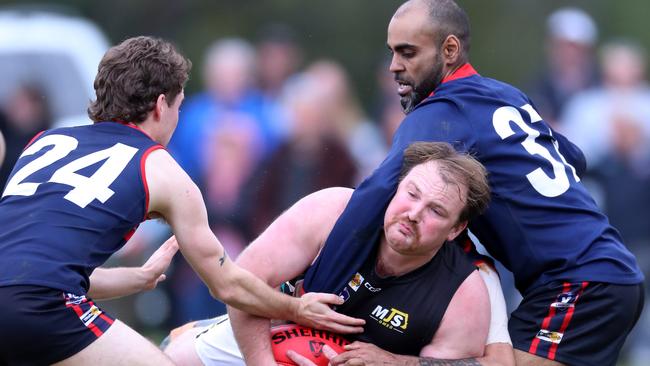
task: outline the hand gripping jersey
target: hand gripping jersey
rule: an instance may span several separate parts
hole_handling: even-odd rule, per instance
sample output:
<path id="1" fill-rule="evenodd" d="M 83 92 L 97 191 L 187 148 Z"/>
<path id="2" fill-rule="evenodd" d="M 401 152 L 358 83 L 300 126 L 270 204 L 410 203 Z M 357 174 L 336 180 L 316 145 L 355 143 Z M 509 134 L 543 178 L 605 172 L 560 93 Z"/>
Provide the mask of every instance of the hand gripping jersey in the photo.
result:
<path id="1" fill-rule="evenodd" d="M 346 337 L 352 340 L 358 340 L 373 344 L 387 351 L 398 354 L 418 356 L 423 348 L 431 343 L 449 304 L 457 289 L 476 268 L 456 243 L 445 243 L 431 261 L 413 271 L 397 277 L 380 277 L 375 271 L 377 250 L 373 250 L 360 269 L 352 277 L 339 295 L 346 301 L 335 309 L 342 314 L 365 319 L 364 332 L 358 336 L 353 335 Z M 368 243 L 377 242 L 378 234 Z"/>
<path id="2" fill-rule="evenodd" d="M 139 129 L 121 123 L 103 122 L 94 125 L 48 130 L 33 140 L 24 151 L 14 167 L 0 200 L 0 286 L 17 285 L 38 285 L 83 295 L 89 288 L 89 275 L 123 245 L 147 213 L 148 195 L 144 172 L 144 162 L 148 153 L 162 147 Z"/>
<path id="3" fill-rule="evenodd" d="M 435 92 L 408 114 L 396 132 L 389 155 L 379 168 L 356 189 L 349 203 L 333 229 L 318 260 L 306 274 L 305 286 L 308 291 L 338 292 L 361 265 L 372 249 L 358 234 L 369 228 L 381 226 L 385 209 L 396 189 L 404 149 L 414 141 L 447 141 L 459 150 L 471 153 L 487 168 L 493 198 L 486 213 L 469 224 L 471 230 L 492 255 L 513 272 L 517 288 L 523 293 L 529 288 L 556 280 L 604 282 L 618 284 L 638 284 L 643 277 L 633 256 L 624 246 L 618 233 L 609 223 L 581 183 L 578 174 L 585 166 L 584 157 L 579 149 L 565 138 L 551 130 L 536 111 L 532 102 L 522 93 L 510 85 L 478 75 L 470 65 L 466 64 L 442 83 Z"/>

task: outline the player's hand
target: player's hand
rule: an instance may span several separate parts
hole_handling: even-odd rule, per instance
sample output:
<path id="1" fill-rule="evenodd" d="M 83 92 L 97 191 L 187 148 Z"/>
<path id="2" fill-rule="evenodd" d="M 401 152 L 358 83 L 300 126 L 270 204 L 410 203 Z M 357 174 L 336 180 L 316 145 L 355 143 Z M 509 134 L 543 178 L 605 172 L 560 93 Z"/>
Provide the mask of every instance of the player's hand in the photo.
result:
<path id="1" fill-rule="evenodd" d="M 330 305 L 339 305 L 343 303 L 343 299 L 336 295 L 324 293 L 306 293 L 300 299 L 300 303 L 294 321 L 304 326 L 331 331 L 337 333 L 359 333 L 363 332 L 362 324 L 365 325 L 365 320 L 341 314 L 331 309 Z"/>
<path id="2" fill-rule="evenodd" d="M 145 280 L 143 288 L 145 290 L 150 290 L 155 288 L 159 282 L 164 281 L 166 278 L 165 272 L 169 266 L 173 257 L 179 248 L 175 236 L 171 236 L 167 241 L 160 246 L 140 268 Z"/>
<path id="3" fill-rule="evenodd" d="M 288 350 L 286 354 L 289 359 L 290 359 L 299 366 L 315 366 L 317 365 L 307 358 L 292 350 Z M 327 357 L 328 361 L 337 356 L 337 352 L 327 345 L 324 345 L 322 352 Z"/>
<path id="4" fill-rule="evenodd" d="M 372 344 L 356 341 L 344 347 L 346 351 L 330 358 L 330 365 L 335 366 L 339 365 L 354 366 L 359 366 L 392 365 L 401 364 L 399 356 L 386 351 Z"/>

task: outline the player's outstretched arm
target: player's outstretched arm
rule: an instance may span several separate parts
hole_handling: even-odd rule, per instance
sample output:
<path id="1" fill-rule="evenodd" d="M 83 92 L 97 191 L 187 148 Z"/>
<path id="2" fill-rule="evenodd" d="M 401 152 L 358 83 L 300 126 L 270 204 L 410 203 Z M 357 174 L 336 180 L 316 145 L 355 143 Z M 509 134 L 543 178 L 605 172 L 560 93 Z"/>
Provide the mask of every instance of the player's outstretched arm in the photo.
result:
<path id="1" fill-rule="evenodd" d="M 325 329 L 337 329 L 337 324 L 347 325 L 359 323 L 355 319 L 342 316 L 329 308 L 329 304 L 340 301 L 336 296 L 322 297 L 317 302 L 300 300 L 280 293 L 249 272 L 240 268 L 229 259 L 223 247 L 211 230 L 208 224 L 206 209 L 199 189 L 165 150 L 156 150 L 149 155 L 145 164 L 146 175 L 150 196 L 149 212 L 151 216 L 163 216 L 171 226 L 178 240 L 181 252 L 208 287 L 212 295 L 230 305 L 247 312 L 269 318 L 288 319 L 302 324 Z"/>
<path id="2" fill-rule="evenodd" d="M 126 296 L 146 290 L 150 290 L 156 287 L 159 282 L 163 281 L 166 277 L 164 273 L 169 266 L 173 257 L 178 249 L 178 244 L 174 236 L 172 236 L 152 254 L 148 260 L 140 267 L 96 268 L 90 276 L 90 284 L 88 295 L 95 300 L 111 299 Z"/>
<path id="3" fill-rule="evenodd" d="M 349 200 L 352 190 L 341 188 L 330 188 L 312 194 L 300 200 L 281 215 L 239 256 L 237 263 L 252 272 L 272 286 L 276 286 L 303 273 L 317 256 L 336 220 Z M 269 335 L 269 319 L 255 317 L 229 307 L 229 312 L 234 333 L 243 356 L 247 364 L 264 365 L 273 363 Z M 338 332 L 345 332 L 346 329 L 339 329 Z M 360 326 L 353 330 L 361 331 Z"/>

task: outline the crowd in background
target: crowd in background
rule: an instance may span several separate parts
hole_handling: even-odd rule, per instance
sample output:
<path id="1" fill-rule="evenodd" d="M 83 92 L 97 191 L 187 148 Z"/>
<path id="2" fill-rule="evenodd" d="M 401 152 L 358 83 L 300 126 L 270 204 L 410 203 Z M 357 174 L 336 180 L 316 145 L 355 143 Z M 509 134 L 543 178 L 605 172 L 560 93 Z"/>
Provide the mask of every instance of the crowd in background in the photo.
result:
<path id="1" fill-rule="evenodd" d="M 403 116 L 395 86 L 386 64 L 378 61 L 376 91 L 372 105 L 362 106 L 344 67 L 335 60 L 322 59 L 306 62 L 301 48 L 290 28 L 276 23 L 261 29 L 259 38 L 252 41 L 240 38 L 218 39 L 206 49 L 201 71 L 203 91 L 186 95 L 181 111 L 179 123 L 168 150 L 200 187 L 204 196 L 212 228 L 233 259 L 280 213 L 306 194 L 330 186 L 354 187 L 383 160 L 393 135 Z M 566 8 L 554 12 L 548 19 L 545 69 L 538 72 L 536 80 L 520 87 L 529 94 L 543 118 L 582 149 L 588 161 L 588 172 L 582 179 L 638 260 L 646 276 L 650 278 L 650 90 L 646 73 L 647 63 L 646 50 L 632 39 L 599 40 L 597 27 L 589 15 L 578 9 Z M 225 311 L 224 306 L 214 300 L 179 254 L 164 286 L 157 291 L 116 305 L 115 315 L 142 326 L 154 326 L 167 329 L 191 320 L 215 316 Z M 36 80 L 28 80 L 14 90 L 2 106 L 0 129 L 6 140 L 7 157 L 0 171 L 0 185 L 4 186 L 8 175 L 21 150 L 34 134 L 52 125 L 51 108 Z M 169 235 L 168 227 L 161 222 L 149 222 L 142 227 L 113 264 L 136 265 Z M 650 316 L 647 308 L 628 344 L 629 363 L 650 359 Z M 515 308 L 518 297 L 506 272 L 501 269 L 510 309 Z"/>

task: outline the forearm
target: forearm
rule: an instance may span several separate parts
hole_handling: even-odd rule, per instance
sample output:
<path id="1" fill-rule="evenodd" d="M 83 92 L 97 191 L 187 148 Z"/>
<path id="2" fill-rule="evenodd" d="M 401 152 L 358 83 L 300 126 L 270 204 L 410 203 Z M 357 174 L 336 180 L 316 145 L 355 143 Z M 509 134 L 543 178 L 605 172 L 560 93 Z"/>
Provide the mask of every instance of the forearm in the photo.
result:
<path id="1" fill-rule="evenodd" d="M 209 288 L 211 294 L 228 305 L 248 313 L 272 319 L 284 319 L 295 320 L 299 305 L 299 300 L 283 294 L 271 287 L 256 276 L 234 264 L 225 254 L 205 253 L 198 255 L 194 253 L 183 253 Z"/>
<path id="2" fill-rule="evenodd" d="M 251 314 L 264 317 L 268 319 L 285 319 L 294 321 L 298 321 L 297 316 L 300 303 L 299 299 L 282 293 L 271 287 L 256 276 L 234 264 L 230 263 L 233 281 L 230 281 L 230 286 L 220 286 L 219 289 L 225 289 L 224 302 L 231 306 Z"/>
<path id="3" fill-rule="evenodd" d="M 228 311 L 233 331 L 235 337 L 240 351 L 246 364 L 253 365 L 269 365 L 275 362 L 271 349 L 270 336 L 269 337 L 270 320 L 266 318 L 257 317 L 228 306 Z"/>
<path id="4" fill-rule="evenodd" d="M 96 268 L 90 276 L 90 284 L 88 296 L 96 300 L 102 300 L 126 296 L 139 292 L 145 289 L 147 283 L 147 279 L 140 267 L 117 267 L 115 268 Z"/>
<path id="5" fill-rule="evenodd" d="M 404 356 L 408 358 L 404 363 L 404 365 L 431 366 L 513 366 L 515 365 L 512 347 L 510 344 L 491 344 L 486 346 L 486 351 L 484 357 L 458 359 L 456 360 L 431 358 L 432 357 L 419 357 L 419 358 Z"/>
<path id="6" fill-rule="evenodd" d="M 431 366 L 499 366 L 510 365 L 514 366 L 514 363 L 505 363 L 491 358 L 485 357 L 479 358 L 471 358 L 456 360 L 445 360 L 429 358 L 420 358 L 414 363 L 408 363 L 404 365 Z"/>

